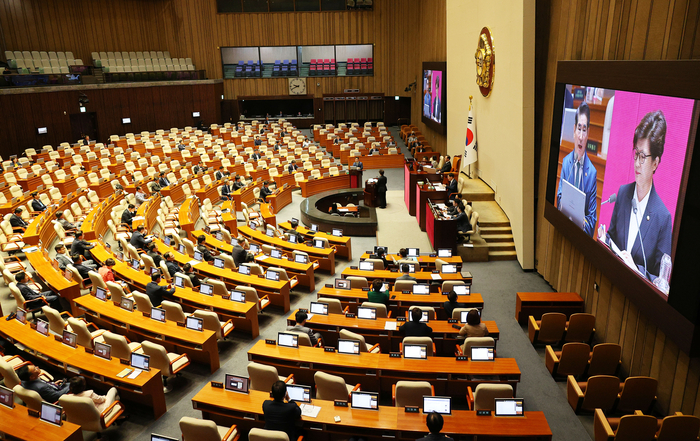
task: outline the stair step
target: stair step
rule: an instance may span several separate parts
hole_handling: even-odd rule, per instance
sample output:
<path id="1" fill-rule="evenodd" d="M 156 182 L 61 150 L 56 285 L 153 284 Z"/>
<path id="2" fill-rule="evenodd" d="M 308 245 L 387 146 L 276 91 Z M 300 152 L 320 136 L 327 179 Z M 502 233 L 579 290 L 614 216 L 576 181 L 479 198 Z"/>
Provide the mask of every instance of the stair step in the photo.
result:
<path id="1" fill-rule="evenodd" d="M 509 227 L 491 227 L 480 225 L 479 229 L 481 233 L 492 234 L 511 234 L 513 230 Z"/>
<path id="2" fill-rule="evenodd" d="M 495 261 L 516 260 L 517 258 L 517 253 L 514 251 L 489 251 L 489 261 Z"/>
<path id="3" fill-rule="evenodd" d="M 510 222 L 508 221 L 484 221 L 480 219 L 479 224 L 480 228 L 489 227 L 506 227 L 510 228 Z"/>
<path id="4" fill-rule="evenodd" d="M 515 246 L 514 242 L 510 241 L 511 242 L 498 242 L 488 243 L 490 252 L 491 251 L 515 251 Z"/>
<path id="5" fill-rule="evenodd" d="M 493 243 L 504 242 L 513 242 L 513 234 L 486 234 L 482 231 L 480 235 L 489 245 Z"/>

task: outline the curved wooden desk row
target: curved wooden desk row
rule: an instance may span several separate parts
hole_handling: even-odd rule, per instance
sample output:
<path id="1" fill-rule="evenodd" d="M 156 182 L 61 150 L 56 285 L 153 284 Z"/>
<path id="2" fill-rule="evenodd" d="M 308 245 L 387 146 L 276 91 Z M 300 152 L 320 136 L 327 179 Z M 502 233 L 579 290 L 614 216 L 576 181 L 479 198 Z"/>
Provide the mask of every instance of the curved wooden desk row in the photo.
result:
<path id="1" fill-rule="evenodd" d="M 270 245 L 281 250 L 293 251 L 295 250 L 304 252 L 308 254 L 311 260 L 318 260 L 319 268 L 330 272 L 331 275 L 335 274 L 335 248 L 317 248 L 302 244 L 294 244 L 286 241 L 280 238 L 274 238 L 270 237 L 258 230 L 253 230 L 248 226 L 240 225 L 238 229 L 239 234 L 256 243 Z"/>
<path id="2" fill-rule="evenodd" d="M 310 262 L 306 264 L 297 263 L 289 259 L 279 259 L 268 256 L 263 253 L 259 253 L 255 258 L 256 263 L 260 264 L 264 268 L 273 267 L 277 267 L 285 269 L 290 277 L 297 276 L 300 285 L 308 287 L 309 292 L 313 292 L 315 288 L 314 268 L 319 266 L 317 262 Z M 220 251 L 231 254 L 233 249 L 232 245 L 219 240 L 203 231 L 198 230 L 193 232 L 194 237 L 201 235 L 205 236 L 207 245 Z M 290 257 L 292 253 L 285 253 L 285 257 Z"/>
<path id="3" fill-rule="evenodd" d="M 96 324 L 102 329 L 126 336 L 132 341 L 139 341 L 147 340 L 164 346 L 168 352 L 186 353 L 191 361 L 208 364 L 212 373 L 219 369 L 220 365 L 216 333 L 210 330 L 196 331 L 179 326 L 173 321 L 160 322 L 144 316 L 142 311 L 128 311 L 110 301 L 102 301 L 91 295 L 86 295 L 74 300 L 78 306 L 88 319 Z"/>
<path id="4" fill-rule="evenodd" d="M 82 430 L 80 426 L 66 421 L 60 426 L 56 426 L 52 424 L 42 421 L 37 417 L 28 416 L 28 408 L 15 403 L 13 409 L 0 405 L 0 438 L 6 439 L 2 435 L 6 435 L 8 439 L 31 440 L 56 441 L 83 441 Z"/>
<path id="5" fill-rule="evenodd" d="M 50 206 L 41 214 L 34 219 L 27 228 L 23 235 L 23 242 L 28 245 L 39 245 L 39 243 L 49 246 L 55 236 L 54 225 L 52 221 L 56 219 L 56 212 L 70 209 L 71 204 L 78 201 L 79 197 L 83 195 L 87 195 L 87 191 L 80 189 L 73 193 L 65 194 L 59 204 Z"/>
<path id="6" fill-rule="evenodd" d="M 313 195 L 327 191 L 350 188 L 351 184 L 350 175 L 346 170 L 339 175 L 335 176 L 324 177 L 320 179 L 305 180 L 298 182 L 301 189 L 302 196 L 306 198 Z"/>
<path id="7" fill-rule="evenodd" d="M 434 386 L 436 396 L 450 396 L 458 400 L 466 400 L 467 386 L 474 387 L 481 383 L 499 383 L 513 385 L 514 393 L 521 376 L 521 372 L 515 359 L 511 358 L 497 358 L 493 361 L 486 362 L 476 361 L 457 361 L 455 357 L 443 357 L 435 356 L 422 360 L 391 357 L 389 353 L 372 353 L 364 352 L 356 355 L 325 352 L 323 348 L 307 347 L 291 348 L 267 344 L 261 339 L 248 351 L 248 360 L 277 367 L 280 375 L 287 376 L 293 373 L 297 384 L 314 384 L 313 376 L 317 370 L 336 375 L 342 376 L 348 384 L 361 383 L 363 390 L 391 393 L 392 385 L 401 380 L 418 381 L 428 381 Z"/>
<path id="8" fill-rule="evenodd" d="M 372 169 L 399 168 L 404 167 L 405 157 L 397 147 L 398 154 L 390 154 L 387 152 L 382 152 L 378 155 L 361 154 L 358 158 L 363 165 L 363 169 L 367 170 Z M 341 151 L 341 163 L 351 165 L 354 161 L 354 157 L 349 157 L 349 151 Z M 347 155 L 342 154 L 347 152 Z"/>
<path id="9" fill-rule="evenodd" d="M 83 347 L 72 348 L 55 340 L 53 335 L 44 336 L 31 329 L 29 324 L 23 324 L 16 320 L 7 320 L 3 317 L 0 321 L 0 335 L 15 345 L 21 350 L 51 365 L 55 371 L 67 376 L 83 375 L 86 379 L 90 388 L 95 387 L 99 392 L 113 386 L 117 388 L 122 401 L 141 403 L 153 408 L 155 418 L 162 416 L 166 411 L 166 407 L 161 374 L 159 370 L 153 368 L 149 371 L 143 371 L 134 379 L 116 377 L 126 366 L 121 364 L 118 359 L 106 360 L 85 352 Z"/>
<path id="10" fill-rule="evenodd" d="M 433 273 L 429 271 L 418 271 L 410 275 L 416 278 L 418 283 L 425 283 L 449 281 L 463 281 L 468 284 L 472 284 L 472 276 L 470 272 L 460 273 Z M 393 284 L 397 278 L 403 275 L 400 271 L 382 270 L 366 271 L 347 267 L 342 272 L 342 277 L 346 278 L 349 276 L 360 277 L 364 277 L 368 279 L 383 279 L 385 282 Z"/>
<path id="11" fill-rule="evenodd" d="M 404 337 L 399 329 L 404 322 L 397 322 L 395 318 L 379 318 L 372 320 L 347 317 L 343 314 L 331 314 L 325 315 L 313 314 L 306 322 L 306 326 L 322 334 L 325 346 L 337 347 L 340 330 L 345 329 L 363 335 L 369 344 L 380 344 L 381 351 L 385 353 L 394 352 L 399 352 L 399 345 Z M 462 344 L 463 338 L 458 338 L 459 330 L 445 320 L 430 320 L 428 324 L 433 330 L 433 339 L 439 356 L 454 356 L 455 344 Z M 498 341 L 500 333 L 495 321 L 484 321 L 491 337 Z M 294 310 L 287 320 L 288 325 L 293 326 L 295 322 L 295 315 L 298 310 Z M 396 330 L 386 330 L 386 322 L 394 325 Z"/>
<path id="12" fill-rule="evenodd" d="M 314 237 L 322 237 L 327 239 L 331 245 L 335 246 L 336 252 L 336 256 L 344 257 L 348 260 L 352 260 L 352 252 L 351 237 L 347 236 L 340 236 L 342 237 L 333 236 L 331 232 L 314 232 L 300 224 L 296 230 L 304 236 L 310 239 Z M 291 225 L 289 221 L 279 223 L 278 227 L 285 230 L 291 229 Z"/>
<path id="13" fill-rule="evenodd" d="M 432 306 L 436 311 L 438 318 L 445 320 L 452 317 L 446 317 L 442 306 L 447 299 L 446 295 L 438 292 L 427 295 L 423 295 L 405 294 L 401 292 L 392 291 L 389 302 L 389 309 L 396 314 L 402 314 L 412 306 Z M 349 307 L 349 312 L 356 313 L 358 307 L 364 302 L 368 301 L 368 292 L 361 289 L 342 290 L 324 286 L 317 293 L 318 298 L 324 297 L 331 298 L 336 298 L 340 300 L 343 307 Z M 469 308 L 484 308 L 484 302 L 480 293 L 472 293 L 467 296 L 459 296 L 458 302 L 463 304 Z"/>
<path id="14" fill-rule="evenodd" d="M 189 288 L 176 288 L 174 296 L 182 301 L 183 305 L 187 305 L 193 309 L 202 309 L 215 311 L 224 319 L 232 319 L 236 330 L 250 332 L 253 337 L 257 337 L 259 333 L 257 310 L 253 302 L 239 303 L 231 301 L 224 301 L 221 297 L 204 295 Z M 135 270 L 128 264 L 115 259 L 116 264 L 112 269 L 118 277 L 142 291 L 151 280 L 150 276 L 139 270 Z M 103 262 L 112 255 L 99 243 L 92 251 L 93 255 L 98 261 Z M 160 284 L 165 285 L 165 281 Z M 246 283 L 236 283 L 246 285 Z M 166 245 L 159 243 L 164 247 Z"/>
<path id="15" fill-rule="evenodd" d="M 314 399 L 311 404 L 322 408 L 315 418 L 302 416 L 302 425 L 310 435 L 323 431 L 324 438 L 329 436 L 333 439 L 360 436 L 373 439 L 388 438 L 400 440 L 415 440 L 427 434 L 426 417 L 423 413 L 406 413 L 403 408 L 380 406 L 379 411 L 356 409 L 349 407 L 335 407 L 333 402 Z M 552 434 L 543 412 L 528 411 L 521 417 L 477 416 L 475 411 L 453 410 L 451 415 L 443 415 L 444 423 L 441 433 L 460 440 L 464 439 L 497 437 L 497 439 L 540 440 L 551 440 Z M 242 432 L 255 427 L 262 428 L 264 424 L 262 409 L 263 402 L 269 399 L 269 392 L 253 391 L 246 395 L 212 387 L 209 383 L 192 398 L 193 408 L 202 412 L 203 418 L 212 419 L 221 423 L 234 421 Z M 335 421 L 336 416 L 340 416 L 340 422 Z"/>

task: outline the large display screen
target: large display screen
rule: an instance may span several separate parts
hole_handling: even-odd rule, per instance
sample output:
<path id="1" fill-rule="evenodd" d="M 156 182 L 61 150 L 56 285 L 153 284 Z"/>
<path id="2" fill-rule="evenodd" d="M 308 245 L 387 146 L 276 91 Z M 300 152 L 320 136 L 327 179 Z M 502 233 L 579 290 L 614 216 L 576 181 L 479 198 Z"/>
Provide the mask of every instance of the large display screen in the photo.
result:
<path id="1" fill-rule="evenodd" d="M 668 297 L 675 252 L 674 232 L 677 228 L 677 209 L 695 102 L 691 99 L 663 96 L 567 84 L 563 95 L 557 176 L 556 207 L 593 239 L 611 251 L 634 272 L 652 284 L 660 295 Z"/>
<path id="2" fill-rule="evenodd" d="M 422 122 L 440 133 L 445 133 L 446 121 L 446 63 L 442 62 L 426 63 L 423 66 L 421 103 L 422 101 Z"/>

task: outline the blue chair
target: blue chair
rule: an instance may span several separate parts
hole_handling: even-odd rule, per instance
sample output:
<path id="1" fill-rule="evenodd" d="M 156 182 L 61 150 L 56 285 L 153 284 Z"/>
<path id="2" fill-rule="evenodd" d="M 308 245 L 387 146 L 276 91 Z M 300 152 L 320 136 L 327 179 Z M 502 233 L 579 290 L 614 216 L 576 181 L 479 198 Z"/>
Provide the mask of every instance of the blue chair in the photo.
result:
<path id="1" fill-rule="evenodd" d="M 273 67 L 273 71 L 272 75 L 275 76 L 279 76 L 280 72 L 280 66 L 276 64 Z"/>
<path id="2" fill-rule="evenodd" d="M 288 76 L 289 72 L 288 70 L 288 66 L 286 65 L 282 65 L 281 68 L 281 75 L 284 76 Z"/>

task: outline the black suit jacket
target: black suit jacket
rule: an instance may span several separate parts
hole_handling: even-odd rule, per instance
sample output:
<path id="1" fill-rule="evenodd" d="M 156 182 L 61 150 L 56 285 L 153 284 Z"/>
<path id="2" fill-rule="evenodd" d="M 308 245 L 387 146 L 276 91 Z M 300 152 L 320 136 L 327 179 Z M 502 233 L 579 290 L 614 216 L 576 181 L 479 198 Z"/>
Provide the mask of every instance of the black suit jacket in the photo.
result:
<path id="1" fill-rule="evenodd" d="M 32 300 L 41 297 L 41 293 L 35 291 L 26 284 L 24 283 L 19 283 L 15 286 L 18 288 L 25 300 Z"/>
<path id="2" fill-rule="evenodd" d="M 34 199 L 33 201 L 32 199 L 32 208 L 36 211 L 43 211 L 47 208 L 45 204 L 38 199 Z"/>
<path id="3" fill-rule="evenodd" d="M 131 237 L 130 242 L 130 244 L 137 248 L 138 249 L 145 249 L 148 242 L 145 240 L 143 234 L 142 234 L 138 232 L 134 232 Z"/>
<path id="4" fill-rule="evenodd" d="M 132 220 L 134 216 L 127 208 L 126 210 L 124 210 L 121 216 L 121 222 L 130 226 L 132 225 Z"/>
<path id="5" fill-rule="evenodd" d="M 180 272 L 182 271 L 178 264 L 176 262 L 172 261 L 166 261 L 166 266 L 171 277 L 174 277 L 176 272 Z"/>
<path id="6" fill-rule="evenodd" d="M 237 245 L 233 247 L 232 252 L 231 254 L 235 264 L 238 267 L 241 263 L 245 262 L 245 260 L 247 253 L 245 249 L 240 245 Z"/>
<path id="7" fill-rule="evenodd" d="M 210 251 L 206 246 L 202 245 L 197 245 L 197 250 L 202 253 L 203 259 L 208 262 L 210 262 L 214 260 L 214 258 Z"/>
<path id="8" fill-rule="evenodd" d="M 215 179 L 218 180 L 222 179 L 224 175 L 223 174 L 222 172 L 218 171 L 215 174 Z"/>
<path id="9" fill-rule="evenodd" d="M 377 191 L 380 192 L 386 192 L 387 190 L 387 179 L 385 176 L 381 176 L 378 178 L 377 185 Z"/>
<path id="10" fill-rule="evenodd" d="M 13 213 L 10 218 L 10 225 L 13 227 L 20 227 L 25 228 L 29 225 L 22 218 Z"/>
<path id="11" fill-rule="evenodd" d="M 231 187 L 227 185 L 222 185 L 222 189 L 221 194 L 222 197 L 230 197 L 230 195 L 232 191 Z"/>
<path id="12" fill-rule="evenodd" d="M 175 288 L 168 290 L 165 286 L 161 286 L 156 283 L 152 281 L 147 284 L 146 289 L 146 293 L 150 299 L 153 306 L 157 306 L 161 304 L 164 296 L 166 295 L 170 296 L 175 292 Z"/>
<path id="13" fill-rule="evenodd" d="M 472 230 L 471 225 L 467 216 L 464 212 L 460 212 L 454 219 L 456 220 L 457 226 L 457 230 L 460 231 L 466 232 Z"/>
<path id="14" fill-rule="evenodd" d="M 288 171 L 289 173 L 293 173 L 297 171 L 295 170 L 298 170 L 298 167 L 295 163 L 294 165 L 290 164 L 289 166 L 288 164 Z"/>
<path id="15" fill-rule="evenodd" d="M 457 179 L 452 179 L 448 184 L 446 188 L 447 188 L 448 194 L 450 194 L 450 200 L 455 198 L 453 193 L 457 193 L 458 189 Z"/>
<path id="16" fill-rule="evenodd" d="M 401 332 L 407 337 L 415 336 L 420 337 L 424 336 L 428 337 L 432 337 L 432 328 L 426 324 L 419 322 L 409 321 L 402 325 L 399 329 L 400 333 Z"/>
<path id="17" fill-rule="evenodd" d="M 263 201 L 267 202 L 267 196 L 268 196 L 274 193 L 268 188 L 270 187 L 264 187 L 264 186 L 261 188 L 260 195 L 263 200 Z"/>
<path id="18" fill-rule="evenodd" d="M 446 173 L 451 171 L 452 167 L 452 165 L 450 161 L 446 161 L 440 171 L 443 173 Z"/>
<path id="19" fill-rule="evenodd" d="M 465 304 L 457 302 L 453 303 L 449 301 L 445 301 L 443 305 L 443 309 L 444 309 L 449 320 L 450 318 L 451 320 L 454 309 L 459 308 L 465 308 Z"/>
<path id="20" fill-rule="evenodd" d="M 84 256 L 87 258 L 91 258 L 87 251 L 95 246 L 84 240 L 75 240 L 71 245 L 71 254 L 79 254 Z"/>
<path id="21" fill-rule="evenodd" d="M 268 430 L 276 430 L 285 432 L 291 441 L 296 441 L 298 431 L 295 425 L 301 416 L 301 409 L 296 403 L 288 403 L 271 400 L 266 400 L 263 404 L 263 411 L 265 420 L 265 424 L 264 428 Z"/>
<path id="22" fill-rule="evenodd" d="M 644 249 L 643 254 L 638 234 L 630 248 L 630 244 L 627 243 L 632 206 L 632 198 L 634 197 L 635 183 L 629 183 L 621 186 L 617 194 L 617 201 L 614 207 L 606 240 L 609 245 L 611 239 L 621 250 L 629 250 L 639 271 L 644 274 L 645 268 L 644 255 L 646 255 L 646 277 L 652 281 L 660 274 L 660 265 L 663 254 L 671 255 L 672 227 L 672 221 L 670 213 L 657 193 L 653 183 L 650 192 L 648 201 L 640 225 L 640 232 Z"/>
<path id="23" fill-rule="evenodd" d="M 165 177 L 162 177 L 158 180 L 158 184 L 161 188 L 168 187 L 170 184 L 169 180 Z"/>

